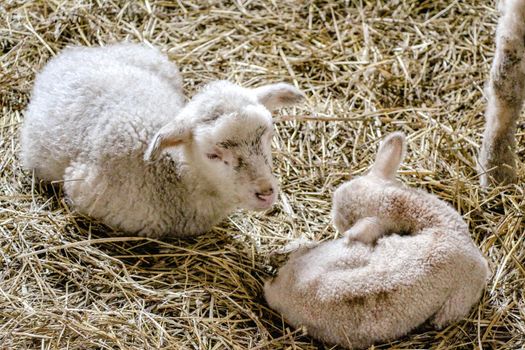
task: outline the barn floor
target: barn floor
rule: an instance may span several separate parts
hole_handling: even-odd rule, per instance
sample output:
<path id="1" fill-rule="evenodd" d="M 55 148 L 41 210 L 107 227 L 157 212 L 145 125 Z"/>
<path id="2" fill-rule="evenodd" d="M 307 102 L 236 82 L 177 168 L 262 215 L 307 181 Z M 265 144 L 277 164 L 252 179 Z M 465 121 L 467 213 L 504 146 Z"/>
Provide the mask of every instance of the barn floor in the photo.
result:
<path id="1" fill-rule="evenodd" d="M 262 296 L 262 282 L 276 271 L 271 253 L 296 237 L 323 240 L 339 237 L 330 223 L 331 192 L 348 177 L 360 174 L 370 165 L 381 136 L 398 129 L 408 134 L 409 151 L 400 176 L 406 184 L 429 190 L 458 209 L 470 225 L 472 237 L 490 261 L 492 276 L 480 301 L 467 318 L 438 332 L 425 326 L 402 339 L 375 347 L 379 349 L 437 348 L 442 349 L 516 349 L 525 348 L 525 117 L 518 126 L 519 185 L 481 190 L 474 164 L 483 131 L 483 87 L 492 61 L 497 14 L 494 1 L 393 0 L 389 1 L 176 1 L 150 0 L 131 2 L 118 0 L 33 1 L 13 0 L 0 3 L 0 294 L 0 349 L 317 349 L 325 346 L 311 339 L 302 329 L 294 330 L 266 305 Z M 123 40 L 149 43 L 162 49 L 180 66 L 189 97 L 204 83 L 217 79 L 227 79 L 249 86 L 286 80 L 301 88 L 309 98 L 304 105 L 277 112 L 274 145 L 275 173 L 280 177 L 281 191 L 278 205 L 265 213 L 238 212 L 205 236 L 190 240 L 158 241 L 107 235 L 113 230 L 73 212 L 64 200 L 60 187 L 41 184 L 20 167 L 18 134 L 36 71 L 67 45 L 98 45 Z"/>

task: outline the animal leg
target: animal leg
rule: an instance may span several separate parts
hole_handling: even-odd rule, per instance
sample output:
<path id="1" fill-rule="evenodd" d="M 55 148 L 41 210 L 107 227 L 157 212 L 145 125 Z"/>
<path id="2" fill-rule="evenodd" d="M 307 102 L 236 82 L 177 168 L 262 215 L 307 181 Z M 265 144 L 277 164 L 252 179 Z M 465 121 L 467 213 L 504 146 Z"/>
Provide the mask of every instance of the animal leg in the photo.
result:
<path id="1" fill-rule="evenodd" d="M 488 186 L 491 178 L 498 184 L 514 183 L 516 179 L 515 138 L 515 131 L 525 95 L 525 0 L 507 0 L 502 2 L 502 15 L 499 22 L 496 34 L 496 51 L 486 91 L 488 102 L 485 116 L 486 122 L 483 140 L 478 161 L 481 185 Z"/>
<path id="2" fill-rule="evenodd" d="M 388 227 L 385 223 L 385 221 L 377 217 L 366 217 L 359 220 L 350 228 L 344 234 L 347 238 L 349 242 L 358 241 L 367 244 L 371 244 L 384 235 L 388 232 Z"/>

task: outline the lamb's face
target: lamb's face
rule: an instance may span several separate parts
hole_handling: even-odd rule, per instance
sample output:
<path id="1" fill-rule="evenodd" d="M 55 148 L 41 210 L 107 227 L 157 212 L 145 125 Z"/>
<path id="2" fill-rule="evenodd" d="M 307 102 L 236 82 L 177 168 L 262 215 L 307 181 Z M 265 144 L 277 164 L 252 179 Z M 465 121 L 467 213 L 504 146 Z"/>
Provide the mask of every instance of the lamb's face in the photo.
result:
<path id="1" fill-rule="evenodd" d="M 292 85 L 281 83 L 265 85 L 257 88 L 245 88 L 226 81 L 217 81 L 209 84 L 191 99 L 177 115 L 174 120 L 160 129 L 151 140 L 144 154 L 145 161 L 154 161 L 159 158 L 163 151 L 168 148 L 184 146 L 187 163 L 216 187 L 208 191 L 214 196 L 218 193 L 224 198 L 229 199 L 234 206 L 255 210 L 268 209 L 275 201 L 277 193 L 277 183 L 271 171 L 272 162 L 271 153 L 271 140 L 273 133 L 273 125 L 270 111 L 302 101 L 304 95 Z"/>
<path id="2" fill-rule="evenodd" d="M 226 110 L 212 122 L 195 129 L 195 156 L 200 157 L 200 162 L 204 167 L 205 173 L 212 176 L 211 180 L 218 184 L 220 191 L 226 196 L 231 197 L 238 207 L 253 210 L 263 210 L 272 206 L 276 200 L 277 192 L 277 182 L 271 171 L 272 164 L 271 141 L 273 134 L 273 125 L 270 112 L 260 104 L 250 104 L 234 111 Z"/>

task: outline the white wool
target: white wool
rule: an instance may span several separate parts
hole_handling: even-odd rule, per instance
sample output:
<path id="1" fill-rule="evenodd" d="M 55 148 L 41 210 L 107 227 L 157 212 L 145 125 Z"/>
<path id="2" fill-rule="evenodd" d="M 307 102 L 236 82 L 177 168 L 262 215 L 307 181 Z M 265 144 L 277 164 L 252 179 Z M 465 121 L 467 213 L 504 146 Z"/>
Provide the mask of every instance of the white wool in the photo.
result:
<path id="1" fill-rule="evenodd" d="M 270 207 L 276 200 L 277 184 L 271 172 L 271 141 L 273 126 L 270 110 L 299 102 L 304 95 L 291 85 L 280 83 L 249 90 L 226 81 L 211 82 L 186 103 L 182 91 L 178 68 L 156 49 L 136 44 L 119 44 L 97 48 L 74 47 L 66 49 L 49 62 L 37 77 L 22 129 L 22 160 L 25 167 L 34 171 L 38 178 L 48 181 L 63 181 L 65 193 L 77 210 L 126 232 L 153 237 L 195 235 L 205 232 L 237 208 L 260 210 Z"/>
<path id="2" fill-rule="evenodd" d="M 468 228 L 461 216 L 449 205 L 424 191 L 408 188 L 394 178 L 404 153 L 404 134 L 394 133 L 387 137 L 380 148 L 375 163 L 369 173 L 340 186 L 334 194 L 333 212 L 335 226 L 345 237 L 335 240 L 317 244 L 313 243 L 296 245 L 287 263 L 279 269 L 277 277 L 265 283 L 265 297 L 270 306 L 281 313 L 288 322 L 296 327 L 305 326 L 310 335 L 326 342 L 353 348 L 365 348 L 375 343 L 390 341 L 406 334 L 426 321 L 440 328 L 465 316 L 480 297 L 489 272 L 487 262 L 469 236 Z"/>
<path id="3" fill-rule="evenodd" d="M 516 174 L 515 137 L 517 122 L 519 118 L 525 96 L 525 0 L 505 0 L 500 2 L 500 8 L 502 15 L 499 21 L 496 33 L 496 49 L 489 80 L 485 90 L 487 98 L 487 106 L 485 114 L 486 122 L 484 135 L 478 161 L 481 185 L 488 186 L 492 179 L 497 184 L 506 184 L 516 182 L 517 178 Z"/>

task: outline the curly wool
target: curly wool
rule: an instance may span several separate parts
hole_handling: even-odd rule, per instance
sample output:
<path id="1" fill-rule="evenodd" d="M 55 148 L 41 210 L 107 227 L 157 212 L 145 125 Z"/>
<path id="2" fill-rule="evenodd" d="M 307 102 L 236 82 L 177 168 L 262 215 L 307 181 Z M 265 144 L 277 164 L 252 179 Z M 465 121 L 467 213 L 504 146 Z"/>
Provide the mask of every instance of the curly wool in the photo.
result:
<path id="1" fill-rule="evenodd" d="M 323 341 L 352 348 L 365 348 L 375 343 L 390 341 L 406 334 L 426 321 L 440 328 L 465 316 L 480 297 L 488 275 L 487 262 L 469 236 L 467 225 L 456 211 L 438 198 L 423 191 L 405 187 L 393 178 L 403 154 L 404 135 L 394 133 L 383 143 L 371 172 L 367 175 L 344 184 L 335 192 L 333 208 L 334 222 L 338 230 L 345 233 L 344 238 L 322 243 L 299 246 L 291 255 L 287 263 L 279 269 L 277 277 L 265 284 L 265 296 L 270 306 L 281 313 L 289 323 L 297 327 L 304 325 L 310 335 Z"/>
<path id="2" fill-rule="evenodd" d="M 70 47 L 49 62 L 37 77 L 21 134 L 23 164 L 39 178 L 48 181 L 63 181 L 65 193 L 76 209 L 122 231 L 152 237 L 196 235 L 205 232 L 237 208 L 266 209 L 274 203 L 277 191 L 276 181 L 271 172 L 271 140 L 273 125 L 269 110 L 300 101 L 304 95 L 288 84 L 272 84 L 254 89 L 247 89 L 225 81 L 212 82 L 185 104 L 178 68 L 156 49 L 137 44 L 119 44 L 97 48 Z"/>

